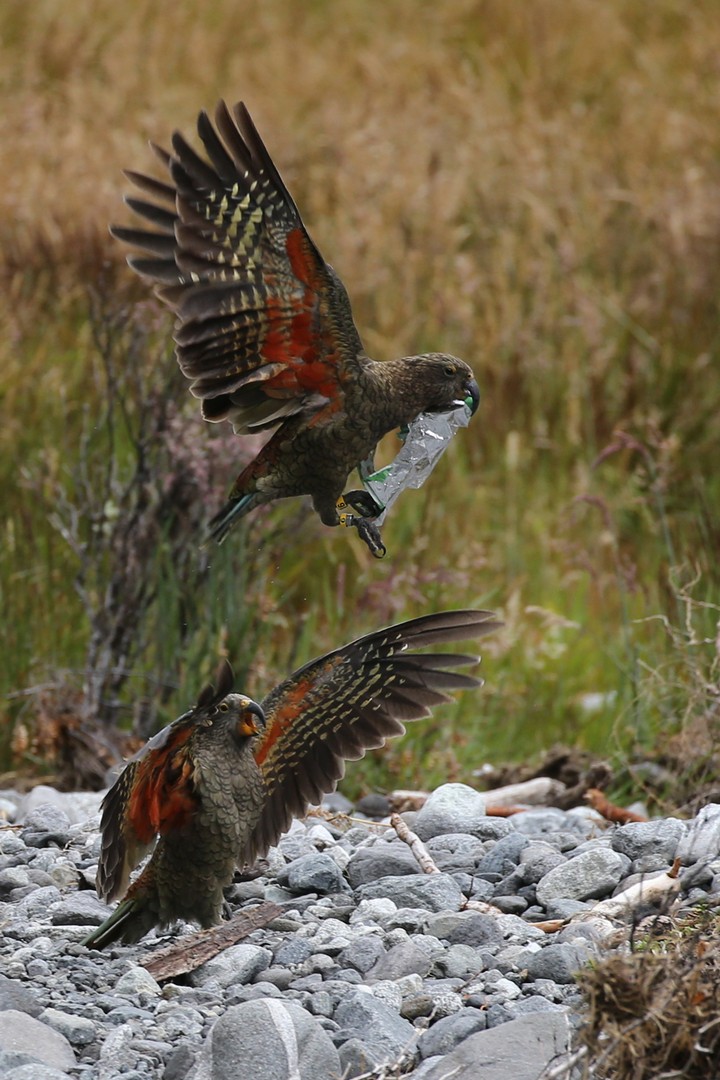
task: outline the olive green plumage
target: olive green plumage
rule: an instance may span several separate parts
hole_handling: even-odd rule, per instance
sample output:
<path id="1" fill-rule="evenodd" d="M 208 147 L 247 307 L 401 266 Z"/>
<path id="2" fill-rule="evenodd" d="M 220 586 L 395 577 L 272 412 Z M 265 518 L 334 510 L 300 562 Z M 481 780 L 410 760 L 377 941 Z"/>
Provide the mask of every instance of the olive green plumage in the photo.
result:
<path id="1" fill-rule="evenodd" d="M 259 705 L 242 695 L 231 693 L 232 673 L 226 661 L 217 672 L 217 688 L 206 687 L 194 708 L 157 734 L 126 767 L 103 801 L 101 827 L 103 839 L 98 875 L 98 893 L 107 900 L 124 897 L 117 910 L 84 943 L 100 949 L 114 940 L 136 941 L 155 925 L 164 926 L 179 918 L 210 926 L 220 920 L 224 887 L 231 882 L 235 868 L 265 854 L 295 818 L 333 789 L 344 772 L 344 761 L 362 757 L 367 749 L 381 747 L 387 739 L 404 733 L 404 723 L 429 715 L 433 707 L 451 699 L 448 691 L 474 689 L 481 680 L 454 669 L 478 663 L 475 655 L 415 651 L 431 645 L 478 638 L 500 625 L 486 611 L 451 611 L 428 615 L 369 634 L 304 665 L 271 691 Z M 148 864 L 128 889 L 131 872 L 152 849 Z"/>

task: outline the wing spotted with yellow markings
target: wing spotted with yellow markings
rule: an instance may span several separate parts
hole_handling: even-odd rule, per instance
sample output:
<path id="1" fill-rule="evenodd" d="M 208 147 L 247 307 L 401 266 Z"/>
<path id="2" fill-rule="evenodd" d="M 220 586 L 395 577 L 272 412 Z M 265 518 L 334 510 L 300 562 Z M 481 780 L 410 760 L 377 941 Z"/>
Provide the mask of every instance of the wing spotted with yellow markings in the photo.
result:
<path id="1" fill-rule="evenodd" d="M 108 901 L 126 892 L 131 872 L 154 846 L 157 837 L 181 828 L 188 822 L 196 807 L 194 772 L 189 746 L 193 733 L 214 714 L 218 705 L 232 689 L 232 669 L 227 661 L 223 661 L 216 672 L 215 685 L 210 684 L 203 689 L 195 706 L 155 735 L 129 762 L 103 800 L 101 820 L 102 845 L 97 878 L 97 894 Z"/>
<path id="2" fill-rule="evenodd" d="M 272 691 L 262 703 L 266 718 L 266 732 L 254 751 L 267 791 L 261 815 L 242 855 L 248 863 L 274 843 L 295 817 L 303 815 L 310 804 L 320 802 L 323 795 L 333 790 L 344 773 L 344 761 L 361 758 L 367 750 L 383 746 L 387 738 L 403 734 L 405 723 L 428 715 L 434 706 L 450 700 L 449 691 L 471 689 L 481 685 L 481 679 L 453 670 L 478 663 L 478 656 L 452 653 L 416 653 L 426 646 L 479 638 L 500 626 L 491 612 L 482 611 L 451 611 L 426 616 L 367 635 L 302 667 Z"/>
<path id="3" fill-rule="evenodd" d="M 113 236 L 148 253 L 127 259 L 134 271 L 156 283 L 158 295 L 177 313 L 176 353 L 182 371 L 191 381 L 191 392 L 203 400 L 203 415 L 210 420 L 230 419 L 238 434 L 270 427 L 299 412 L 335 411 L 342 406 L 344 381 L 351 376 L 363 351 L 343 285 L 318 251 L 304 227 L 298 211 L 242 102 L 231 110 L 221 100 L 213 124 L 204 111 L 198 117 L 198 132 L 208 157 L 205 161 L 177 131 L 172 138 L 172 153 L 153 147 L 170 176 L 169 184 L 130 171 L 126 175 L 148 198 L 127 198 L 130 208 L 153 226 L 152 230 L 112 226 Z"/>

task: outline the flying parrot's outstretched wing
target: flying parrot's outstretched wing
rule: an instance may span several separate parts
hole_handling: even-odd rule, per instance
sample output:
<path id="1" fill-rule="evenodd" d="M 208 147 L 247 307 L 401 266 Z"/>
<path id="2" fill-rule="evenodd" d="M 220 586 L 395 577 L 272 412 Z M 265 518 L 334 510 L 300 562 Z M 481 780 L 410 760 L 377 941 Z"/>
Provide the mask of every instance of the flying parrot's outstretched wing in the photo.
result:
<path id="1" fill-rule="evenodd" d="M 452 670 L 477 663 L 479 657 L 460 654 L 415 652 L 424 646 L 476 638 L 494 630 L 501 624 L 488 611 L 462 610 L 427 615 L 360 638 L 300 668 L 274 690 L 262 702 L 267 728 L 253 751 L 266 783 L 266 795 L 261 815 L 242 855 L 247 862 L 276 842 L 295 816 L 302 816 L 311 803 L 319 803 L 323 795 L 333 790 L 344 773 L 344 761 L 361 758 L 366 750 L 382 746 L 387 738 L 404 733 L 404 723 L 428 715 L 433 706 L 450 700 L 447 691 L 470 689 L 481 684 L 481 679 Z"/>
<path id="2" fill-rule="evenodd" d="M 353 376 L 363 352 L 344 287 L 336 274 L 325 262 L 304 227 L 298 211 L 242 102 L 230 108 L 221 100 L 213 123 L 203 110 L 196 125 L 209 160 L 203 159 L 177 131 L 172 138 L 172 154 L 152 146 L 171 176 L 168 184 L 131 171 L 127 176 L 148 198 L 127 197 L 130 208 L 153 225 L 152 229 L 112 226 L 115 237 L 149 254 L 127 259 L 134 270 L 157 285 L 157 293 L 179 316 L 175 338 L 178 361 L 208 420 L 230 419 L 238 434 L 272 427 L 291 415 L 342 409 L 345 381 Z"/>

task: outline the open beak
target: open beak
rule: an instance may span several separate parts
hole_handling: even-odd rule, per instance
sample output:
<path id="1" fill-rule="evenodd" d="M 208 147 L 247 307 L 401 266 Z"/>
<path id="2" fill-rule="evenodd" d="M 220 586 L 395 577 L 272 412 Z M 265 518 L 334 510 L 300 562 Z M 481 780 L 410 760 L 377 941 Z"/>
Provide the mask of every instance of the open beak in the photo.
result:
<path id="1" fill-rule="evenodd" d="M 265 726 L 265 716 L 261 707 L 254 701 L 247 699 L 247 703 L 241 716 L 238 722 L 238 729 L 241 734 L 247 737 L 251 737 L 263 733 Z"/>
<path id="2" fill-rule="evenodd" d="M 479 387 L 475 379 L 473 378 L 465 385 L 466 398 L 466 402 L 469 406 L 473 415 L 476 411 L 478 407 L 480 399 L 480 394 Z M 467 401 L 470 397 L 470 402 Z"/>

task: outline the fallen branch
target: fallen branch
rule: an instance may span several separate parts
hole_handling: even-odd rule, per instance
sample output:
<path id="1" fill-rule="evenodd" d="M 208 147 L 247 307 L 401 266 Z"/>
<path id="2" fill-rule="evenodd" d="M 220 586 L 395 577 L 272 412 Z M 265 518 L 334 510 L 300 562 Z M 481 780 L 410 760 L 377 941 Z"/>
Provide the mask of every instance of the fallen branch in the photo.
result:
<path id="1" fill-rule="evenodd" d="M 588 912 L 581 913 L 581 915 L 601 915 L 611 919 L 633 919 L 637 910 L 648 905 L 658 906 L 664 901 L 669 901 L 680 889 L 679 871 L 681 862 L 677 858 L 669 871 L 654 878 L 640 881 L 613 897 L 600 901 Z"/>
<path id="2" fill-rule="evenodd" d="M 589 788 L 584 796 L 587 803 L 607 820 L 612 823 L 625 824 L 631 822 L 647 822 L 647 817 L 621 807 L 607 799 L 603 792 L 596 788 Z"/>
<path id="3" fill-rule="evenodd" d="M 560 781 L 549 777 L 537 777 L 529 780 L 496 788 L 481 794 L 492 807 L 511 807 L 520 804 L 531 806 L 547 806 L 566 791 L 566 785 Z"/>
<path id="4" fill-rule="evenodd" d="M 440 871 L 421 840 L 408 826 L 399 814 L 393 813 L 390 818 L 390 823 L 400 839 L 408 845 L 423 872 L 427 874 L 436 874 Z"/>
<path id="5" fill-rule="evenodd" d="M 154 953 L 142 966 L 158 981 L 169 979 L 193 971 L 207 961 L 248 936 L 253 931 L 266 925 L 283 913 L 283 907 L 273 902 L 265 902 L 235 915 L 232 919 L 208 930 L 199 931 L 185 936 L 171 945 Z"/>

